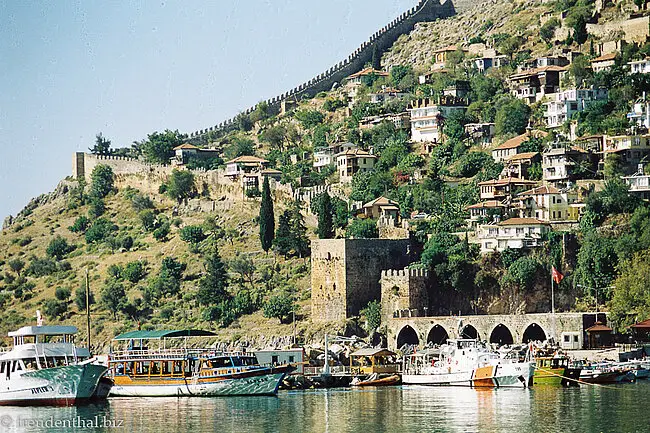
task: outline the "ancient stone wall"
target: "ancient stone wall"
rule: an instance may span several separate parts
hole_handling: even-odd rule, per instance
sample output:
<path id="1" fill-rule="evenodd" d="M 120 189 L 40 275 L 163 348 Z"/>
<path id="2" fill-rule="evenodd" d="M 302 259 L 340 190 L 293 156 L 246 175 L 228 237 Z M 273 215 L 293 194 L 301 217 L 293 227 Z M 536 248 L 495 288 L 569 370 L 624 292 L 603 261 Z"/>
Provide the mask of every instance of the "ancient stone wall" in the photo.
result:
<path id="1" fill-rule="evenodd" d="M 408 316 L 412 316 L 416 317 L 425 314 L 424 307 L 428 307 L 428 271 L 421 269 L 403 269 L 401 270 L 386 270 L 381 272 L 381 291 L 382 323 L 387 323 L 388 319 L 393 317 L 398 312 L 402 315 L 407 315 L 402 313 L 408 311 Z"/>
<path id="2" fill-rule="evenodd" d="M 432 21 L 453 16 L 456 12 L 452 0 L 445 0 L 442 4 L 440 0 L 420 0 L 417 6 L 402 14 L 374 34 L 358 48 L 344 60 L 308 81 L 282 94 L 264 101 L 273 109 L 278 110 L 283 100 L 289 99 L 298 100 L 304 96 L 313 96 L 322 91 L 329 91 L 335 83 L 340 83 L 348 76 L 362 69 L 367 62 L 371 61 L 373 52 L 376 48 L 380 54 L 388 50 L 401 35 L 412 31 L 416 23 Z M 189 142 L 198 141 L 210 132 L 227 130 L 235 124 L 237 118 L 232 118 L 218 124 L 189 134 Z M 242 114 L 250 114 L 256 106 L 243 110 Z"/>
<path id="3" fill-rule="evenodd" d="M 633 42 L 640 43 L 645 43 L 650 36 L 650 16 L 645 16 L 621 21 L 615 21 L 602 24 L 587 24 L 587 29 L 588 33 L 604 40 L 611 40 L 618 39 L 621 35 L 625 41 L 629 43 Z"/>
<path id="4" fill-rule="evenodd" d="M 311 297 L 312 309 L 311 313 L 313 322 L 327 322 L 344 320 L 346 316 L 346 260 L 345 256 L 346 242 L 344 238 L 334 240 L 313 240 L 311 244 L 311 283 L 312 293 Z"/>

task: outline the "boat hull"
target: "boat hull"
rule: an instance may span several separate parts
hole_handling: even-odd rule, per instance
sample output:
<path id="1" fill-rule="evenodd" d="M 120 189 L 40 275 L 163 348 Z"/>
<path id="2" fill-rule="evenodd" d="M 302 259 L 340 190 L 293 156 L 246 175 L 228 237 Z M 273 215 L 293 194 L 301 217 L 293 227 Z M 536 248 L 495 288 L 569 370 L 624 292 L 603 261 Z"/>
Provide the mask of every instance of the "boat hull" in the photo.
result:
<path id="1" fill-rule="evenodd" d="M 431 374 L 403 374 L 402 380 L 403 384 L 418 385 L 445 386 L 464 386 L 480 388 L 498 388 L 503 387 L 526 388 L 533 373 L 533 368 L 532 364 L 522 363 L 515 363 L 511 364 L 500 364 L 493 366 L 480 367 L 472 370 L 456 372 L 435 372 Z"/>
<path id="2" fill-rule="evenodd" d="M 559 368 L 543 368 L 539 367 L 535 369 L 533 377 L 533 385 L 542 386 L 563 386 L 567 387 L 572 386 L 578 386 L 578 382 L 581 370 L 580 368 L 567 368 L 563 367 Z"/>
<path id="3" fill-rule="evenodd" d="M 152 397 L 193 396 L 208 397 L 217 396 L 251 396 L 255 395 L 266 396 L 276 395 L 281 382 L 289 371 L 284 369 L 271 371 L 243 374 L 236 377 L 202 377 L 197 380 L 190 378 L 167 379 L 159 381 L 149 380 L 131 380 L 126 377 L 117 376 L 109 394 L 110 397 Z"/>
<path id="4" fill-rule="evenodd" d="M 89 400 L 93 395 L 100 379 L 108 369 L 104 366 L 87 363 L 89 364 L 71 365 L 33 371 L 27 371 L 15 379 L 7 381 L 3 384 L 3 388 L 8 388 L 0 391 L 0 406 L 71 406 L 81 404 Z"/>

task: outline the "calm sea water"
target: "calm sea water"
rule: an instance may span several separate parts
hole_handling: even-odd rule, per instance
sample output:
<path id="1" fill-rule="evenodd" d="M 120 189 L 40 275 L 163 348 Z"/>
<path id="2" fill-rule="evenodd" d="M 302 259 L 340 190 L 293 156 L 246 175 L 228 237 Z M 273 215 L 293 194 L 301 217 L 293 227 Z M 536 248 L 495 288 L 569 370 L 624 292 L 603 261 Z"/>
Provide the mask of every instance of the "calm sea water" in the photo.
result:
<path id="1" fill-rule="evenodd" d="M 166 433 L 171 432 L 358 432 L 368 433 L 385 432 L 650 432 L 650 382 L 642 381 L 635 384 L 618 385 L 607 388 L 585 387 L 567 389 L 539 387 L 527 390 L 505 389 L 491 390 L 433 387 L 397 387 L 359 390 L 353 389 L 317 390 L 280 392 L 279 397 L 181 398 L 129 398 L 111 399 L 105 403 L 75 408 L 0 408 L 0 432 L 123 431 Z"/>

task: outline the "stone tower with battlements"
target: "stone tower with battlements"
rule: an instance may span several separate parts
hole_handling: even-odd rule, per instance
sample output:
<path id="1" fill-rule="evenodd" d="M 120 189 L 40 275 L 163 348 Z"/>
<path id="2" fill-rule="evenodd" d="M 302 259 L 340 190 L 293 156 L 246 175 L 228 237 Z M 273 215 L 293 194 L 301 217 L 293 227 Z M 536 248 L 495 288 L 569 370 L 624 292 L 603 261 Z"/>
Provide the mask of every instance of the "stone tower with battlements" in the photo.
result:
<path id="1" fill-rule="evenodd" d="M 381 290 L 382 322 L 386 323 L 389 318 L 396 317 L 417 317 L 425 315 L 426 308 L 428 308 L 429 298 L 428 294 L 429 274 L 427 270 L 421 269 L 402 269 L 400 270 L 384 270 L 381 274 Z"/>

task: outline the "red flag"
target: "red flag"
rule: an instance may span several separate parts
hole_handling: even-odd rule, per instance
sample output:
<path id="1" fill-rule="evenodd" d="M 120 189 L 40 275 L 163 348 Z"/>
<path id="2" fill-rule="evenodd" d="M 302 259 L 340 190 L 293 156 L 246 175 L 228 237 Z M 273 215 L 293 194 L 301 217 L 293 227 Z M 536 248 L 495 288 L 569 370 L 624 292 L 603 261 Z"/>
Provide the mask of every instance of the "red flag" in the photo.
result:
<path id="1" fill-rule="evenodd" d="M 564 275 L 557 270 L 553 265 L 552 267 L 552 278 L 555 282 L 556 284 L 560 284 L 560 283 L 564 277 Z"/>

